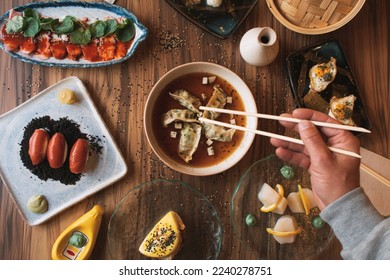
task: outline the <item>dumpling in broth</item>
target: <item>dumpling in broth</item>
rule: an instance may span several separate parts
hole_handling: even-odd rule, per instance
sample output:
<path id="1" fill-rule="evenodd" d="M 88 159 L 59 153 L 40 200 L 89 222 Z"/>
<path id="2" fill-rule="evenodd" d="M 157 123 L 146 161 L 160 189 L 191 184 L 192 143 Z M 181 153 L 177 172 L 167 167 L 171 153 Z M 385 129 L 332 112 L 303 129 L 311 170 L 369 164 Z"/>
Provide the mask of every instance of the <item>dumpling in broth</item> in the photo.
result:
<path id="1" fill-rule="evenodd" d="M 173 93 L 169 93 L 172 98 L 177 101 L 183 106 L 192 111 L 197 113 L 198 114 L 200 113 L 199 108 L 201 106 L 201 102 L 200 99 L 192 95 L 187 91 L 183 89 L 178 89 L 180 90 L 177 90 Z"/>
<path id="2" fill-rule="evenodd" d="M 167 127 L 170 123 L 179 121 L 186 122 L 198 122 L 198 121 L 195 117 L 197 116 L 194 112 L 187 109 L 172 109 L 162 115 L 162 123 L 164 127 Z"/>
<path id="3" fill-rule="evenodd" d="M 232 141 L 233 136 L 236 130 L 234 129 L 225 129 L 224 127 L 216 125 L 203 122 L 202 124 L 205 137 L 209 139 L 218 141 L 223 142 L 228 142 Z"/>
<path id="4" fill-rule="evenodd" d="M 187 163 L 189 163 L 192 159 L 192 155 L 194 154 L 198 147 L 199 142 L 201 137 L 201 133 L 202 129 L 201 125 L 194 123 L 184 123 L 183 129 L 181 131 L 180 139 L 178 149 L 179 156 Z"/>
<path id="5" fill-rule="evenodd" d="M 208 107 L 217 108 L 222 108 L 226 105 L 227 97 L 225 93 L 222 88 L 218 85 L 215 85 L 213 94 L 206 106 Z M 219 112 L 205 111 L 204 110 L 203 117 L 214 120 L 221 114 Z"/>

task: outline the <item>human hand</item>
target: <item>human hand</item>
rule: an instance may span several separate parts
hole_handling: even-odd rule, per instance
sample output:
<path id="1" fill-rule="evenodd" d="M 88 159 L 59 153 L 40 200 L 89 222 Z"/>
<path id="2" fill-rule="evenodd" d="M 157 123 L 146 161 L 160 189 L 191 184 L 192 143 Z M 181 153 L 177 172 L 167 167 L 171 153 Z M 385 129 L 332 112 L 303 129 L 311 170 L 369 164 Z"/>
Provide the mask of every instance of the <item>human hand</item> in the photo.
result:
<path id="1" fill-rule="evenodd" d="M 333 123 L 339 123 L 327 115 L 310 109 L 295 109 L 292 114 L 283 114 L 282 116 L 298 118 L 303 120 L 297 124 L 289 122 L 280 122 L 285 127 L 299 132 L 300 136 L 305 145 L 296 144 L 273 138 L 271 138 L 271 144 L 277 148 L 275 152 L 278 157 L 283 160 L 307 169 L 309 173 L 313 192 L 317 201 L 318 206 L 321 210 L 329 204 L 360 185 L 360 178 L 359 174 L 360 160 L 352 157 L 331 152 L 328 147 L 331 146 L 351 151 L 356 153 L 360 153 L 360 144 L 358 139 L 349 131 L 331 128 L 321 127 L 315 127 L 309 120 Z"/>

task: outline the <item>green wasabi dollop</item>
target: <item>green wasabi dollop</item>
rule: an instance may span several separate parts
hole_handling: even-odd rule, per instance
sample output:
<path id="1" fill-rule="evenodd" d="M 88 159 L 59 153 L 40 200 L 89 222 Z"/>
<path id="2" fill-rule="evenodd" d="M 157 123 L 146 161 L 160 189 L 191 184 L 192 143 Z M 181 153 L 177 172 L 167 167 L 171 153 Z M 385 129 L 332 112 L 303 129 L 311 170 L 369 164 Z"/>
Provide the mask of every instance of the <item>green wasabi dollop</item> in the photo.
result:
<path id="1" fill-rule="evenodd" d="M 290 180 L 295 177 L 295 172 L 293 168 L 290 166 L 287 165 L 283 166 L 280 170 L 280 171 L 283 177 L 289 180 Z"/>
<path id="2" fill-rule="evenodd" d="M 317 229 L 318 229 L 322 228 L 325 224 L 325 221 L 323 220 L 322 219 L 320 216 L 317 216 L 313 218 L 312 223 L 313 227 Z"/>
<path id="3" fill-rule="evenodd" d="M 81 248 L 86 244 L 87 240 L 85 236 L 85 235 L 80 232 L 74 232 L 69 241 L 70 244 L 75 247 L 80 248 Z"/>
<path id="4" fill-rule="evenodd" d="M 33 195 L 28 201 L 28 202 L 27 206 L 30 211 L 34 213 L 38 213 L 40 214 L 45 213 L 48 209 L 48 202 L 46 198 L 42 195 Z"/>
<path id="5" fill-rule="evenodd" d="M 251 214 L 248 214 L 245 219 L 246 225 L 252 227 L 250 226 L 254 226 L 256 223 L 257 222 L 255 217 Z"/>

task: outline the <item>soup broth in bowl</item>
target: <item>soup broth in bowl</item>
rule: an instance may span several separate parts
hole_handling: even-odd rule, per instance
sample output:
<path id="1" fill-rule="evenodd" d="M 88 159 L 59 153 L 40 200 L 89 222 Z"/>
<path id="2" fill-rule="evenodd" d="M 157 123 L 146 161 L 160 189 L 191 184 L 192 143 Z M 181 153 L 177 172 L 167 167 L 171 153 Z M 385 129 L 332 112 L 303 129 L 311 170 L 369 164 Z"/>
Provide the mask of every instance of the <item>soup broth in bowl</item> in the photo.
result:
<path id="1" fill-rule="evenodd" d="M 228 169 L 238 162 L 246 154 L 253 141 L 255 134 L 203 123 L 198 120 L 200 116 L 235 125 L 256 129 L 257 125 L 257 118 L 226 114 L 217 114 L 199 110 L 199 106 L 204 106 L 251 112 L 257 112 L 255 101 L 248 87 L 237 75 L 228 69 L 213 63 L 199 62 L 193 62 L 177 67 L 167 73 L 156 83 L 147 100 L 144 112 L 144 123 L 145 131 L 148 141 L 156 155 L 166 164 L 174 170 L 191 175 L 202 176 L 210 175 L 222 172 Z"/>

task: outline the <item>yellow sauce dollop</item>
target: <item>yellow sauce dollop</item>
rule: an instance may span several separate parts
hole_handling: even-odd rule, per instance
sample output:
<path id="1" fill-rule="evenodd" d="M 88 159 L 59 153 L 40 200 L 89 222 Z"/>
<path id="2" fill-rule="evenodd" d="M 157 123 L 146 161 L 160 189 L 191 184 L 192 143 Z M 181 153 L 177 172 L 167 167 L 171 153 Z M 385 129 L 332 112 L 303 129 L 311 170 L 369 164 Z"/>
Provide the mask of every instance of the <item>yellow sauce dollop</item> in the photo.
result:
<path id="1" fill-rule="evenodd" d="M 71 90 L 66 88 L 61 90 L 60 90 L 57 95 L 58 100 L 63 104 L 71 104 L 76 102 L 77 100 L 75 93 Z"/>

